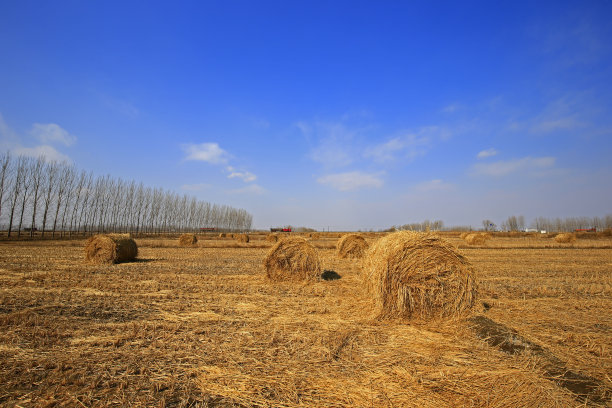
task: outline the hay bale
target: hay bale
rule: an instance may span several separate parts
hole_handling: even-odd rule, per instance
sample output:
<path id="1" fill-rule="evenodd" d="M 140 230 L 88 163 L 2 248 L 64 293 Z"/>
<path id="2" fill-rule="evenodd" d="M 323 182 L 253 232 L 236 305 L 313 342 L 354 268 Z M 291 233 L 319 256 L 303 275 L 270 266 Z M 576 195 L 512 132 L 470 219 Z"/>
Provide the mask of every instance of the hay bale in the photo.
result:
<path id="1" fill-rule="evenodd" d="M 471 234 L 473 232 L 469 232 L 470 231 L 466 232 L 462 232 L 459 237 L 461 238 L 459 239 L 465 239 L 467 235 Z"/>
<path id="2" fill-rule="evenodd" d="M 269 242 L 278 242 L 279 238 L 279 234 L 275 233 L 271 233 L 266 236 L 266 241 Z"/>
<path id="3" fill-rule="evenodd" d="M 249 235 L 245 233 L 241 234 L 234 234 L 234 239 L 242 243 L 248 243 L 250 240 Z"/>
<path id="4" fill-rule="evenodd" d="M 195 234 L 185 233 L 186 234 L 182 234 L 179 238 L 179 245 L 182 246 L 187 247 L 196 245 L 198 241 L 197 237 Z"/>
<path id="5" fill-rule="evenodd" d="M 316 280 L 320 278 L 321 274 L 321 267 L 319 258 L 315 248 L 308 241 L 301 237 L 294 236 L 290 236 L 279 240 L 269 251 L 264 261 L 267 277 L 272 280 Z"/>
<path id="6" fill-rule="evenodd" d="M 474 279 L 474 269 L 466 258 L 457 252 L 456 248 L 447 241 L 434 234 L 405 231 L 399 231 L 384 237 L 375 242 L 365 254 L 363 264 L 365 285 L 369 293 L 374 298 L 375 312 L 379 318 L 396 318 L 427 319 L 459 315 L 473 306 L 477 295 L 477 288 Z"/>
<path id="7" fill-rule="evenodd" d="M 226 238 L 227 234 L 226 236 L 226 233 L 220 233 L 218 236 L 218 238 Z"/>
<path id="8" fill-rule="evenodd" d="M 311 233 L 310 232 L 309 237 L 310 239 L 315 240 L 320 238 L 320 234 L 315 232 Z"/>
<path id="9" fill-rule="evenodd" d="M 555 236 L 555 241 L 558 243 L 573 243 L 577 240 L 575 234 L 571 233 L 560 233 Z"/>
<path id="10" fill-rule="evenodd" d="M 464 239 L 469 245 L 484 245 L 489 237 L 488 234 L 482 233 L 470 233 L 465 236 Z"/>
<path id="11" fill-rule="evenodd" d="M 98 264 L 111 264 L 131 261 L 136 258 L 138 251 L 135 241 L 131 238 L 129 234 L 99 234 L 89 238 L 85 247 L 85 259 L 90 262 Z"/>
<path id="12" fill-rule="evenodd" d="M 361 235 L 355 234 L 347 234 L 338 240 L 336 245 L 337 253 L 340 258 L 358 259 L 363 257 L 365 253 L 369 246 L 366 240 Z"/>

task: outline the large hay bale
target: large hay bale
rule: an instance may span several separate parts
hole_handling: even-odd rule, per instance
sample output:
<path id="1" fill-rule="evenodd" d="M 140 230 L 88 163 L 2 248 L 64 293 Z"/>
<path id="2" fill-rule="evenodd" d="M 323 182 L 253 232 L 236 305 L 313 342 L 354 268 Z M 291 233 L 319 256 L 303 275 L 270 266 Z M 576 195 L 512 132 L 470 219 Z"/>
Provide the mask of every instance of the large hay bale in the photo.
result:
<path id="1" fill-rule="evenodd" d="M 473 267 L 465 257 L 458 253 L 455 247 L 447 241 L 434 234 L 405 231 L 399 231 L 382 238 L 375 242 L 366 253 L 363 263 L 364 280 L 369 293 L 373 296 L 376 314 L 382 318 L 400 318 L 427 319 L 459 315 L 473 306 L 477 293 Z"/>
<path id="2" fill-rule="evenodd" d="M 244 243 L 248 243 L 250 240 L 249 235 L 244 233 L 242 234 L 234 234 L 234 239 L 239 242 Z"/>
<path id="3" fill-rule="evenodd" d="M 89 238 L 85 247 L 85 259 L 90 262 L 98 264 L 111 264 L 130 261 L 134 260 L 137 256 L 138 250 L 136 243 L 128 234 L 107 234 L 109 235 L 99 234 Z"/>
<path id="4" fill-rule="evenodd" d="M 218 238 L 226 238 L 227 234 L 225 233 L 220 233 L 218 236 Z"/>
<path id="5" fill-rule="evenodd" d="M 295 236 L 290 236 L 282 239 L 273 246 L 269 251 L 264 261 L 267 277 L 273 280 L 316 280 L 320 278 L 321 272 L 321 267 L 319 258 L 315 248 L 308 241 L 301 237 Z"/>
<path id="6" fill-rule="evenodd" d="M 461 233 L 459 237 L 461 238 L 459 239 L 465 239 L 467 235 L 471 234 L 473 232 L 469 231 L 465 231 Z"/>
<path id="7" fill-rule="evenodd" d="M 358 259 L 363 257 L 365 253 L 369 246 L 366 240 L 361 235 L 355 234 L 347 234 L 338 240 L 336 245 L 337 253 L 340 258 Z"/>
<path id="8" fill-rule="evenodd" d="M 179 245 L 187 247 L 196 245 L 198 241 L 197 237 L 195 234 L 185 233 L 186 234 L 182 234 L 179 238 Z"/>
<path id="9" fill-rule="evenodd" d="M 555 241 L 558 243 L 572 243 L 576 241 L 576 237 L 575 234 L 571 233 L 561 233 L 555 236 Z"/>
<path id="10" fill-rule="evenodd" d="M 464 239 L 469 245 L 484 245 L 488 239 L 489 235 L 484 233 L 470 233 L 465 236 Z"/>

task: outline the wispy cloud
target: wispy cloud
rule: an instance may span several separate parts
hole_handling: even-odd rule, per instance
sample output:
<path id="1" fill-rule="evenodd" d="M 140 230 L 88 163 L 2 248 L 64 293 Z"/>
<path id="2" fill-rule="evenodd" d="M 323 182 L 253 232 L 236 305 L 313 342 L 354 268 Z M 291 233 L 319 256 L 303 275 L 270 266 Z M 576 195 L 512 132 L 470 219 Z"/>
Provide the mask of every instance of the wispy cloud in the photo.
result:
<path id="1" fill-rule="evenodd" d="M 499 152 L 494 148 L 491 148 L 481 151 L 477 154 L 477 158 L 480 159 L 488 158 L 489 157 L 496 156 Z"/>
<path id="2" fill-rule="evenodd" d="M 453 184 L 447 183 L 440 179 L 434 179 L 432 180 L 423 182 L 417 185 L 416 188 L 417 190 L 426 192 L 427 191 L 442 191 L 449 190 L 454 188 Z"/>
<path id="3" fill-rule="evenodd" d="M 251 182 L 256 180 L 257 179 L 256 175 L 247 171 L 243 172 L 232 171 L 227 177 L 231 179 L 232 178 L 238 178 L 244 181 L 245 182 Z"/>
<path id="4" fill-rule="evenodd" d="M 67 155 L 63 154 L 50 145 L 38 145 L 40 146 L 29 147 L 25 147 L 21 146 L 13 148 L 12 150 L 15 155 L 20 155 L 24 156 L 37 158 L 38 157 L 44 157 L 48 161 L 67 162 L 71 162 L 71 159 Z"/>
<path id="5" fill-rule="evenodd" d="M 425 155 L 430 148 L 436 141 L 445 140 L 449 138 L 451 133 L 448 129 L 437 126 L 426 126 L 419 129 L 415 132 L 407 132 L 398 136 L 394 137 L 383 143 L 366 148 L 363 155 L 379 163 L 383 163 L 395 160 L 399 158 L 410 161 L 419 156 Z"/>
<path id="6" fill-rule="evenodd" d="M 203 183 L 199 183 L 197 184 L 185 184 L 181 186 L 181 189 L 187 191 L 202 191 L 207 189 L 211 187 L 211 185 L 209 184 Z"/>
<path id="7" fill-rule="evenodd" d="M 359 158 L 360 154 L 360 150 L 358 136 L 362 129 L 350 126 L 341 121 L 333 122 L 314 121 L 313 123 L 302 121 L 295 125 L 303 135 L 313 146 L 310 151 L 308 157 L 312 160 L 321 164 L 327 167 L 341 167 L 349 165 Z"/>
<path id="8" fill-rule="evenodd" d="M 32 127 L 31 134 L 43 143 L 60 143 L 69 146 L 73 145 L 76 142 L 77 138 L 69 133 L 64 129 L 58 125 L 53 123 L 45 124 L 35 123 Z"/>
<path id="9" fill-rule="evenodd" d="M 228 193 L 235 194 L 248 194 L 261 195 L 265 193 L 266 191 L 264 188 L 257 184 L 250 184 L 242 188 L 230 190 L 229 189 Z"/>
<path id="10" fill-rule="evenodd" d="M 555 164 L 556 159 L 553 157 L 525 157 L 517 159 L 503 161 L 499 161 L 491 163 L 478 163 L 473 166 L 472 169 L 473 174 L 480 175 L 497 177 L 519 172 L 524 171 L 543 170 L 552 168 Z"/>
<path id="11" fill-rule="evenodd" d="M 212 164 L 224 164 L 228 162 L 229 158 L 229 154 L 220 147 L 218 143 L 203 143 L 199 144 L 184 144 L 180 146 L 186 154 L 185 160 L 203 161 Z"/>
<path id="12" fill-rule="evenodd" d="M 379 188 L 383 186 L 384 182 L 381 177 L 383 173 L 367 173 L 360 171 L 351 171 L 353 172 L 348 172 L 325 175 L 317 179 L 317 182 L 331 187 L 340 191 L 353 191 L 365 188 Z"/>

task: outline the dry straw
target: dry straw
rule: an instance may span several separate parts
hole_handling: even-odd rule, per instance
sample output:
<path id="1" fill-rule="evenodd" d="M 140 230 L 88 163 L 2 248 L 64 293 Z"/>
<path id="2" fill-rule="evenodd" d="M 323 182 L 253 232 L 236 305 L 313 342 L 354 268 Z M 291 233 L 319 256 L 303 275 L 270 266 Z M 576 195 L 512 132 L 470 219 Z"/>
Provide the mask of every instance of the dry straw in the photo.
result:
<path id="1" fill-rule="evenodd" d="M 244 233 L 242 234 L 234 234 L 234 236 L 233 236 L 236 241 L 243 243 L 248 243 L 250 240 L 249 235 Z"/>
<path id="2" fill-rule="evenodd" d="M 555 241 L 558 243 L 573 243 L 577 240 L 575 234 L 571 233 L 561 233 L 555 236 Z"/>
<path id="3" fill-rule="evenodd" d="M 269 242 L 277 242 L 279 239 L 279 234 L 275 233 L 271 233 L 266 236 L 266 241 Z"/>
<path id="4" fill-rule="evenodd" d="M 473 306 L 477 293 L 473 267 L 450 243 L 434 234 L 400 231 L 389 235 L 380 239 L 372 245 L 364 257 L 363 268 L 365 283 L 368 290 L 373 297 L 377 316 L 383 318 L 398 318 L 427 319 L 459 315 Z"/>
<path id="5" fill-rule="evenodd" d="M 185 233 L 186 234 L 182 234 L 179 238 L 179 245 L 187 247 L 196 245 L 198 241 L 197 237 L 195 234 Z"/>
<path id="6" fill-rule="evenodd" d="M 314 247 L 304 238 L 295 236 L 291 236 L 282 239 L 273 246 L 268 253 L 264 261 L 267 277 L 272 280 L 316 280 L 320 278 L 321 272 L 321 264 L 317 253 Z"/>
<path id="7" fill-rule="evenodd" d="M 136 258 L 138 251 L 135 241 L 131 238 L 129 234 L 110 234 L 106 235 L 100 234 L 89 238 L 85 247 L 85 259 L 90 262 L 98 264 L 111 264 L 131 261 Z"/>
<path id="8" fill-rule="evenodd" d="M 220 233 L 218 236 L 218 238 L 226 238 L 227 234 L 226 236 L 226 233 Z"/>
<path id="9" fill-rule="evenodd" d="M 369 246 L 366 240 L 361 235 L 355 234 L 347 234 L 338 240 L 336 245 L 337 253 L 340 258 L 358 259 L 363 257 L 365 253 Z"/>
<path id="10" fill-rule="evenodd" d="M 476 233 L 471 233 L 466 235 L 463 239 L 470 245 L 484 245 L 486 242 L 490 237 L 490 235 L 486 233 L 480 233 L 474 232 Z"/>

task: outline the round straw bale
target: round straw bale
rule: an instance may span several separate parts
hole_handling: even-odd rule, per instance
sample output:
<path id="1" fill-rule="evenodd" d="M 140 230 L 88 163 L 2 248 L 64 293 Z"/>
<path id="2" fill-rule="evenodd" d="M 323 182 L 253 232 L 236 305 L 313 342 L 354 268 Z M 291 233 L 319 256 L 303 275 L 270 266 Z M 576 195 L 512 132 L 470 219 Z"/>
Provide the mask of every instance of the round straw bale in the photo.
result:
<path id="1" fill-rule="evenodd" d="M 315 248 L 308 241 L 301 237 L 295 236 L 289 236 L 278 241 L 269 251 L 264 261 L 267 277 L 272 280 L 316 280 L 320 278 L 321 272 L 321 267 L 319 258 Z"/>
<path id="2" fill-rule="evenodd" d="M 560 233 L 555 236 L 555 241 L 558 243 L 573 243 L 577 240 L 575 234 L 571 233 Z"/>
<path id="3" fill-rule="evenodd" d="M 134 260 L 137 256 L 138 250 L 136 243 L 129 235 L 111 234 L 106 235 L 100 234 L 89 238 L 85 247 L 85 259 L 96 264 L 111 264 L 130 261 Z"/>
<path id="4" fill-rule="evenodd" d="M 462 232 L 460 235 L 460 238 L 463 239 L 465 239 L 466 236 L 472 233 L 473 232 L 469 232 L 470 231 L 466 232 Z"/>
<path id="5" fill-rule="evenodd" d="M 337 253 L 340 258 L 346 258 L 355 259 L 362 258 L 369 246 L 367 242 L 361 235 L 355 234 L 347 234 L 338 240 L 336 245 Z"/>
<path id="6" fill-rule="evenodd" d="M 276 233 L 271 233 L 266 236 L 266 241 L 271 242 L 277 242 L 279 239 L 279 235 Z"/>
<path id="7" fill-rule="evenodd" d="M 249 235 L 244 233 L 242 234 L 234 234 L 234 239 L 242 243 L 248 243 L 250 240 Z"/>
<path id="8" fill-rule="evenodd" d="M 469 245 L 484 245 L 489 237 L 488 234 L 482 233 L 470 233 L 465 236 L 464 239 Z"/>
<path id="9" fill-rule="evenodd" d="M 320 238 L 320 234 L 315 232 L 309 234 L 309 238 L 311 238 L 313 240 L 319 239 Z"/>
<path id="10" fill-rule="evenodd" d="M 218 238 L 226 238 L 226 233 L 220 233 L 218 236 Z"/>
<path id="11" fill-rule="evenodd" d="M 196 235 L 195 234 L 185 233 L 186 234 L 182 234 L 179 238 L 179 245 L 182 246 L 193 246 L 197 244 L 198 240 Z"/>
<path id="12" fill-rule="evenodd" d="M 408 231 L 399 231 L 384 237 L 375 242 L 365 254 L 363 264 L 365 285 L 374 300 L 376 315 L 381 318 L 410 318 L 427 320 L 433 318 L 459 315 L 474 305 L 477 293 L 473 267 L 449 242 L 431 233 L 420 233 Z"/>

